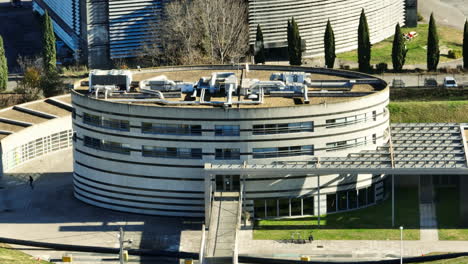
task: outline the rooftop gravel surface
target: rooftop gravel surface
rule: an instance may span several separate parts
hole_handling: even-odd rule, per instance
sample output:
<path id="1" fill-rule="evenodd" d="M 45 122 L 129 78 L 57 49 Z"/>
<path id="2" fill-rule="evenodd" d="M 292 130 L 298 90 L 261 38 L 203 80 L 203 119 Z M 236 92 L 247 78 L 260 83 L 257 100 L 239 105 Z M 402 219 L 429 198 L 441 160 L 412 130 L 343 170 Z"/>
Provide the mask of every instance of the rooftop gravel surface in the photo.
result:
<path id="1" fill-rule="evenodd" d="M 0 117 L 6 118 L 14 120 L 26 122 L 35 124 L 44 122 L 48 120 L 48 119 L 43 118 L 33 115 L 25 113 L 12 109 L 6 111 L 0 112 Z"/>
<path id="2" fill-rule="evenodd" d="M 29 104 L 23 107 L 26 108 L 43 112 L 61 117 L 65 116 L 70 115 L 70 112 L 66 110 L 53 105 L 43 101 L 31 104 Z"/>

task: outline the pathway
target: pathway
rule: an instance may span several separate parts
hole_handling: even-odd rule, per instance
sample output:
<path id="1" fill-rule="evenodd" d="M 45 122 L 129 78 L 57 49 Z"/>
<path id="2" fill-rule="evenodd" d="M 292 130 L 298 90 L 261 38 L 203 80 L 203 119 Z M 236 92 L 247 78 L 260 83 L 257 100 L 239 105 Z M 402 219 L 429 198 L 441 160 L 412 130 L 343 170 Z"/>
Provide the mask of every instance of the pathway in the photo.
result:
<path id="1" fill-rule="evenodd" d="M 216 258 L 231 259 L 233 255 L 238 216 L 239 197 L 239 193 L 216 193 L 212 206 L 208 239 L 207 243 L 208 247 L 207 258 L 215 257 Z M 216 263 L 220 263 L 222 261 L 213 259 Z"/>
<path id="2" fill-rule="evenodd" d="M 437 226 L 436 211 L 434 203 L 421 203 L 420 206 L 420 240 L 423 241 L 438 241 L 438 231 Z"/>

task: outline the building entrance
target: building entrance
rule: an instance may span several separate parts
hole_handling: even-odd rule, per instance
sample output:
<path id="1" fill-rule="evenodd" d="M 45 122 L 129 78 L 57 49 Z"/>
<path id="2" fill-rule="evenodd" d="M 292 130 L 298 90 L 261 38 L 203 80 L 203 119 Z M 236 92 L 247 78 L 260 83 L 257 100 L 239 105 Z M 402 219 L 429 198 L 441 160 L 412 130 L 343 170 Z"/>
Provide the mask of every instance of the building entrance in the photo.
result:
<path id="1" fill-rule="evenodd" d="M 233 192 L 240 191 L 240 176 L 238 175 L 216 175 L 216 191 L 219 192 Z"/>

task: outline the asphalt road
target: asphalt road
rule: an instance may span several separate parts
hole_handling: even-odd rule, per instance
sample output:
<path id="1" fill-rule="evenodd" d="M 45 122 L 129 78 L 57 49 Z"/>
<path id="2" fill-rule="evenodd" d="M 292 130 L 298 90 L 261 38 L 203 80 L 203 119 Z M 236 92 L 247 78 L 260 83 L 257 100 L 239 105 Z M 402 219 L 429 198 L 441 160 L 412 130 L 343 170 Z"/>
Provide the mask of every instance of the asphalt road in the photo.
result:
<path id="1" fill-rule="evenodd" d="M 468 0 L 419 0 L 418 6 L 419 4 L 418 10 L 425 18 L 427 21 L 433 11 L 437 23 L 457 28 L 463 30 L 465 20 L 468 15 Z"/>

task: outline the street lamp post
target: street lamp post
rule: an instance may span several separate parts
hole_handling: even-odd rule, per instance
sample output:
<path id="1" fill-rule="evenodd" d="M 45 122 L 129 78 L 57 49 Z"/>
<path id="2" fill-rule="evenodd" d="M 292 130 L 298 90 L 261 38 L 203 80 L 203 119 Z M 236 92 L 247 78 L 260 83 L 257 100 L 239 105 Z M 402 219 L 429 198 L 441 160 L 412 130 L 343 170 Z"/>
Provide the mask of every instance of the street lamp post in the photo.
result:
<path id="1" fill-rule="evenodd" d="M 124 249 L 125 243 L 129 243 L 130 245 L 133 241 L 131 239 L 127 240 L 124 240 L 124 232 L 122 227 L 120 227 L 119 230 L 119 236 L 118 234 L 119 240 L 119 260 L 120 264 L 122 264 L 126 263 L 126 260 L 124 258 Z"/>
<path id="2" fill-rule="evenodd" d="M 403 264 L 403 226 L 400 226 L 400 264 Z"/>

